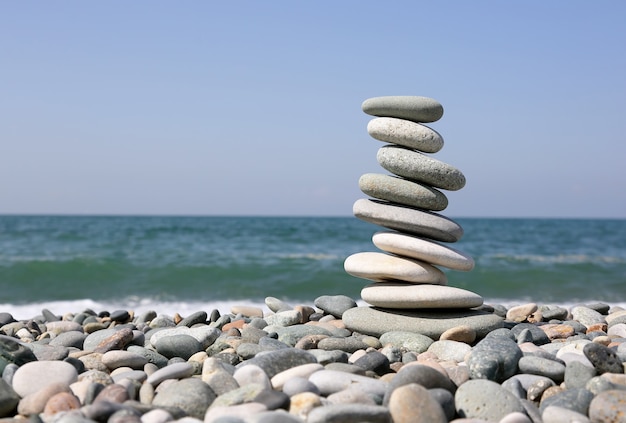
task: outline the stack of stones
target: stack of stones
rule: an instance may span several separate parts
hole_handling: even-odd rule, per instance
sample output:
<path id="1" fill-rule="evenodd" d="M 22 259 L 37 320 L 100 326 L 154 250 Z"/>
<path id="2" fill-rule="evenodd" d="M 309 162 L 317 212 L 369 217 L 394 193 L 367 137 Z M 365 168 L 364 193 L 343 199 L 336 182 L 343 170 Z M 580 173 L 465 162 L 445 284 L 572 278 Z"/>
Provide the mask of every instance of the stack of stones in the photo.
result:
<path id="1" fill-rule="evenodd" d="M 376 117 L 369 122 L 367 129 L 372 138 L 388 143 L 377 152 L 378 164 L 394 175 L 367 173 L 359 179 L 360 189 L 372 199 L 358 199 L 352 208 L 356 218 L 393 230 L 374 233 L 373 242 L 382 252 L 364 252 L 353 254 L 345 260 L 344 267 L 350 275 L 374 281 L 360 292 L 362 299 L 374 307 L 361 307 L 350 310 L 343 318 L 349 328 L 360 332 L 377 335 L 393 330 L 412 330 L 437 339 L 446 331 L 463 328 L 482 336 L 502 324 L 501 318 L 487 312 L 475 309 L 483 304 L 483 298 L 475 293 L 447 285 L 447 276 L 436 265 L 454 270 L 469 271 L 475 266 L 471 257 L 444 244 L 458 241 L 463 235 L 463 228 L 451 219 L 436 213 L 445 209 L 448 204 L 447 196 L 439 190 L 459 190 L 465 186 L 465 177 L 459 170 L 428 155 L 440 151 L 444 143 L 440 134 L 422 123 L 436 122 L 443 114 L 443 106 L 431 98 L 412 96 L 391 96 L 367 99 L 362 106 L 363 111 Z"/>

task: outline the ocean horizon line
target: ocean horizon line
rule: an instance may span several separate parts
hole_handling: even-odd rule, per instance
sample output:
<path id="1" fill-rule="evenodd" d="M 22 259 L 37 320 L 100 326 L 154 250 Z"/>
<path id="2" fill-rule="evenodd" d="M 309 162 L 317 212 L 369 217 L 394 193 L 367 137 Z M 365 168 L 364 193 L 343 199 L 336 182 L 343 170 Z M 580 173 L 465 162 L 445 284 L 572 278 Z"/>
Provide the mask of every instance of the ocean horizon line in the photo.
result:
<path id="1" fill-rule="evenodd" d="M 305 218 L 335 218 L 339 219 L 350 218 L 357 218 L 353 215 L 349 214 L 344 215 L 334 214 L 306 215 L 308 214 L 201 214 L 196 214 L 192 213 L 186 214 L 150 213 L 44 213 L 6 213 L 0 212 L 0 217 L 59 217 L 78 218 L 82 217 L 89 218 L 296 218 L 300 219 Z M 625 221 L 626 217 L 594 216 L 499 216 L 488 216 L 460 215 L 458 216 L 445 216 L 450 219 L 473 219 L 516 220 L 582 220 Z"/>

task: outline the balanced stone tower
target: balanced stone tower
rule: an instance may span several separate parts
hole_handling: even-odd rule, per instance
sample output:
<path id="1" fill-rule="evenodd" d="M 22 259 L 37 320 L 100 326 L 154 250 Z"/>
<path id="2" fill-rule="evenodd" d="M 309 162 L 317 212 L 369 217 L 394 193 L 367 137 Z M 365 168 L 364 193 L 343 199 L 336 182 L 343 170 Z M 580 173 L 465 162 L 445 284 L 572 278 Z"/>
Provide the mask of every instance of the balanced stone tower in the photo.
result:
<path id="1" fill-rule="evenodd" d="M 375 117 L 367 126 L 368 134 L 377 140 L 389 143 L 378 150 L 377 161 L 387 171 L 394 175 L 370 173 L 361 176 L 358 183 L 361 191 L 372 198 L 357 200 L 352 209 L 357 218 L 392 230 L 376 232 L 371 240 L 382 252 L 364 252 L 353 254 L 345 260 L 344 266 L 347 273 L 373 282 L 362 289 L 361 298 L 373 307 L 358 307 L 346 311 L 342 318 L 347 327 L 353 330 L 379 336 L 386 332 L 398 330 L 417 332 L 438 340 L 445 331 L 465 330 L 479 337 L 502 325 L 502 319 L 494 314 L 474 309 L 483 305 L 483 298 L 476 293 L 447 285 L 447 276 L 437 266 L 460 271 L 470 271 L 474 266 L 473 258 L 444 244 L 458 241 L 463 236 L 463 229 L 457 222 L 437 213 L 447 208 L 448 200 L 442 190 L 458 190 L 464 187 L 466 180 L 461 171 L 428 155 L 440 151 L 444 144 L 442 136 L 434 130 L 422 124 L 439 120 L 443 114 L 443 106 L 434 99 L 415 96 L 372 97 L 361 105 L 364 112 Z"/>

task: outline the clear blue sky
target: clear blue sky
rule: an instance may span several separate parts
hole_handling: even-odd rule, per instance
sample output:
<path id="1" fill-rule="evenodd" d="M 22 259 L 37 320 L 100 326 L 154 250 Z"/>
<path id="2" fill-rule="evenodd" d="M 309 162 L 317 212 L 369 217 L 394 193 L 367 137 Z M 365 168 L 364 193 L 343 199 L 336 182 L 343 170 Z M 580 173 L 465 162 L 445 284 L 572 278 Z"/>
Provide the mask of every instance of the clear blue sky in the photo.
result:
<path id="1" fill-rule="evenodd" d="M 549 1 L 356 1 L 253 1 L 231 2 L 206 1 L 0 2 L 0 213 L 243 215 L 351 215 L 353 201 L 363 196 L 358 189 L 359 175 L 368 172 L 387 173 L 376 163 L 376 151 L 384 144 L 369 137 L 365 128 L 370 118 L 359 109 L 365 98 L 388 95 L 419 95 L 437 98 L 446 109 L 443 118 L 430 126 L 442 134 L 446 146 L 434 156 L 459 168 L 468 179 L 464 190 L 447 193 L 450 205 L 442 214 L 452 217 L 626 217 L 626 1 Z"/>

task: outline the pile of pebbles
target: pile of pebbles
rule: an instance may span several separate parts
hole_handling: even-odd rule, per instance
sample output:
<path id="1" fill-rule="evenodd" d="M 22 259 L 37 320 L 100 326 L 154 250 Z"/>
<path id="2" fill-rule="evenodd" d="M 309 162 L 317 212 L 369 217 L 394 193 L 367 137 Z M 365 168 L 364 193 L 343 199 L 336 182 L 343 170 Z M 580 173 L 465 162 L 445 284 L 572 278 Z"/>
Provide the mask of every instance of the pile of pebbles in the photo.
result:
<path id="1" fill-rule="evenodd" d="M 268 309 L 237 305 L 227 313 L 199 311 L 187 316 L 157 314 L 154 310 L 137 315 L 127 310 L 55 314 L 46 309 L 32 319 L 16 321 L 10 313 L 0 313 L 0 422 L 91 423 L 240 422 L 498 422 L 502 423 L 623 422 L 626 415 L 626 310 L 601 303 L 564 307 L 524 304 L 507 308 L 501 305 L 482 306 L 502 319 L 502 326 L 469 342 L 432 338 L 416 332 L 390 331 L 376 337 L 347 329 L 341 316 L 357 307 L 354 299 L 342 295 L 318 297 L 312 305 L 291 305 L 270 296 L 264 301 Z"/>
<path id="2" fill-rule="evenodd" d="M 466 178 L 460 170 L 433 157 L 444 145 L 443 136 L 423 123 L 437 122 L 443 115 L 443 106 L 435 99 L 419 96 L 387 96 L 367 99 L 362 104 L 362 111 L 375 117 L 368 123 L 367 131 L 374 139 L 387 143 L 378 150 L 377 161 L 389 174 L 366 173 L 360 177 L 359 186 L 363 193 L 373 198 L 358 199 L 353 206 L 353 213 L 358 218 L 390 230 L 375 233 L 372 238 L 374 245 L 383 251 L 354 253 L 345 260 L 344 267 L 348 274 L 374 282 L 362 288 L 361 297 L 371 307 L 361 307 L 350 311 L 343 319 L 349 329 L 376 336 L 391 330 L 401 330 L 405 328 L 439 339 L 447 330 L 458 331 L 461 326 L 469 331 L 484 335 L 502 324 L 498 317 L 473 309 L 483 304 L 483 298 L 477 293 L 447 285 L 447 276 L 439 267 L 457 271 L 471 271 L 475 264 L 470 256 L 445 244 L 457 242 L 463 235 L 463 229 L 458 223 L 436 212 L 445 210 L 449 200 L 441 190 L 458 191 L 465 186 Z"/>

